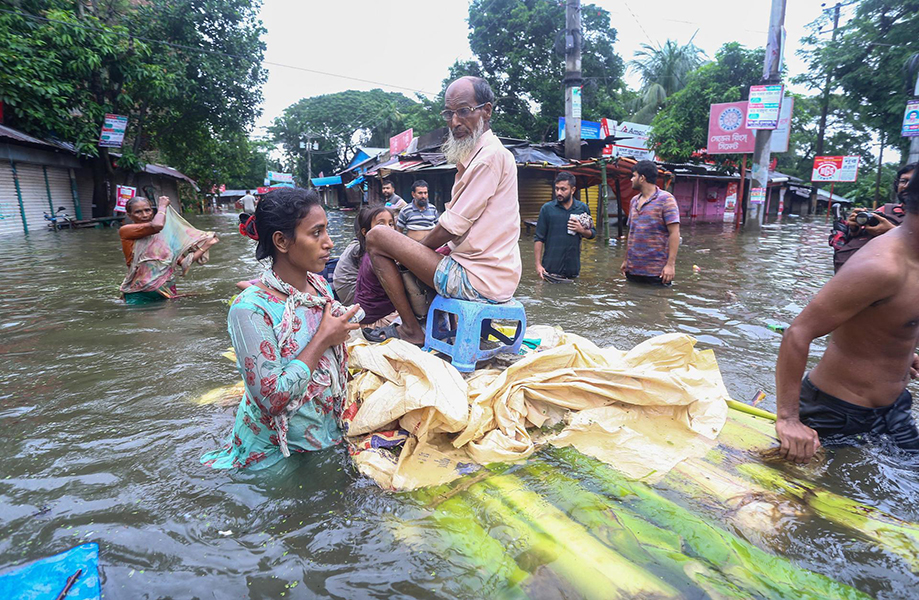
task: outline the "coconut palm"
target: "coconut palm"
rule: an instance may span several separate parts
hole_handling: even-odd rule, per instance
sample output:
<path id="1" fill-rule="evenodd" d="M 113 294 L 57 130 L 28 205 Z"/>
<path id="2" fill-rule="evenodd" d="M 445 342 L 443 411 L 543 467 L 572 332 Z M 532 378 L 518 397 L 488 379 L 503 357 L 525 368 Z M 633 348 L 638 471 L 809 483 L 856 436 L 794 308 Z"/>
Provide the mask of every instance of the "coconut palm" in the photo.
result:
<path id="1" fill-rule="evenodd" d="M 645 124 L 649 123 L 667 98 L 684 87 L 689 73 L 704 63 L 707 57 L 704 52 L 693 44 L 694 35 L 685 45 L 680 45 L 673 40 L 667 40 L 664 45 L 655 47 L 649 44 L 642 44 L 642 49 L 635 52 L 635 59 L 629 62 L 629 67 L 639 74 L 642 80 L 641 96 L 633 107 L 632 121 Z"/>

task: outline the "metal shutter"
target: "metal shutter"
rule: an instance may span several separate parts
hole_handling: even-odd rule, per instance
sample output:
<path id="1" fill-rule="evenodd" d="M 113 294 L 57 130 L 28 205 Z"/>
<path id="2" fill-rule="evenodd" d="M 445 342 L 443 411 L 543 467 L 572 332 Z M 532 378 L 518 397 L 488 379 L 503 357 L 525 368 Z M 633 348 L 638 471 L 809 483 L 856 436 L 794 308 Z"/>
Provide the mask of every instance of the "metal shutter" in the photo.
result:
<path id="1" fill-rule="evenodd" d="M 17 162 L 16 165 L 27 224 L 30 233 L 47 230 L 47 221 L 44 217 L 44 213 L 50 213 L 50 206 L 43 171 L 40 165 L 21 163 Z"/>
<path id="2" fill-rule="evenodd" d="M 71 218 L 76 218 L 76 213 L 74 205 L 73 196 L 70 179 L 69 169 L 50 166 L 46 168 L 48 180 L 53 205 L 55 212 L 60 207 L 64 207 Z"/>
<path id="3" fill-rule="evenodd" d="M 89 219 L 94 217 L 93 210 L 93 177 L 90 169 L 79 169 L 74 171 L 77 179 L 77 185 L 82 211 L 82 215 L 84 219 Z"/>
<path id="4" fill-rule="evenodd" d="M 12 169 L 9 162 L 0 162 L 0 236 L 21 235 L 23 234 L 19 205 L 12 173 Z"/>
<path id="5" fill-rule="evenodd" d="M 550 172 L 533 171 L 529 172 L 518 170 L 518 196 L 521 219 L 537 221 L 541 207 L 547 202 L 553 199 L 554 193 L 554 174 Z"/>

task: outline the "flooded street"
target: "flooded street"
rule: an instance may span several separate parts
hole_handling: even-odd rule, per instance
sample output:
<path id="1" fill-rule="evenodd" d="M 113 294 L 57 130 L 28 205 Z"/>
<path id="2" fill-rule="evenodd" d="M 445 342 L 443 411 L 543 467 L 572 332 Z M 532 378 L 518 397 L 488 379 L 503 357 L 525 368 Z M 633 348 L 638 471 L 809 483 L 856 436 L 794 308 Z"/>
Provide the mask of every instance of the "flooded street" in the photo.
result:
<path id="1" fill-rule="evenodd" d="M 116 229 L 40 232 L 1 241 L 3 298 L 0 308 L 0 444 L 4 451 L 0 480 L 0 565 L 6 566 L 58 552 L 84 541 L 100 542 L 104 598 L 436 598 L 464 596 L 462 565 L 451 557 L 413 547 L 393 535 L 393 524 L 418 516 L 419 509 L 354 473 L 342 447 L 292 459 L 281 469 L 258 474 L 214 471 L 197 462 L 202 453 L 217 448 L 231 429 L 236 406 L 195 403 L 204 392 L 239 380 L 234 365 L 220 355 L 230 344 L 226 329 L 227 300 L 236 293 L 234 283 L 258 274 L 253 242 L 236 233 L 236 214 L 190 218 L 195 227 L 216 230 L 222 236 L 207 265 L 194 268 L 178 289 L 196 296 L 158 305 L 127 308 L 116 293 L 126 270 Z M 827 244 L 828 227 L 821 218 L 767 224 L 761 232 L 740 234 L 720 225 L 685 225 L 673 289 L 651 288 L 627 283 L 619 274 L 624 245 L 584 242 L 581 279 L 573 285 L 549 284 L 534 275 L 532 234 L 520 236 L 525 275 L 516 296 L 526 306 L 529 324 L 555 324 L 603 345 L 626 349 L 655 334 L 684 331 L 715 352 L 728 390 L 736 400 L 749 401 L 761 389 L 768 395 L 762 406 L 774 410 L 774 369 L 781 337 L 767 326 L 789 324 L 832 274 L 832 253 Z M 914 598 L 919 579 L 900 560 L 836 530 L 817 529 L 804 519 L 783 523 L 785 555 L 800 564 L 881 598 Z M 906 456 L 873 447 L 832 450 L 817 480 L 828 488 L 912 521 L 919 520 L 919 477 Z M 353 213 L 329 212 L 337 256 L 350 237 Z M 811 346 L 811 357 L 821 354 L 825 339 Z"/>

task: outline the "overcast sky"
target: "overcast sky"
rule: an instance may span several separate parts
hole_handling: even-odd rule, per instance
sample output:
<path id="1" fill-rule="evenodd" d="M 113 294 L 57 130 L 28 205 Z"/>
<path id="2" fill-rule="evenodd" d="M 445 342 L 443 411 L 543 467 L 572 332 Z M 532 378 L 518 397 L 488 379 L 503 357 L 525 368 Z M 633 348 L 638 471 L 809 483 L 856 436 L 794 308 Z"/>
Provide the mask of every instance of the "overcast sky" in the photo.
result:
<path id="1" fill-rule="evenodd" d="M 264 39 L 267 43 L 266 66 L 270 75 L 264 89 L 263 113 L 257 125 L 264 128 L 288 106 L 302 98 L 352 89 L 365 90 L 376 88 L 404 93 L 412 98 L 417 91 L 435 95 L 454 60 L 474 58 L 468 46 L 468 0 L 403 0 L 393 3 L 370 0 L 334 0 L 325 2 L 293 0 L 264 0 L 261 18 L 268 31 Z M 768 25 L 770 1 L 729 2 L 725 0 L 600 0 L 593 3 L 609 11 L 619 35 L 614 50 L 628 62 L 642 43 L 662 44 L 669 38 L 685 44 L 695 33 L 695 43 L 711 57 L 724 42 L 739 41 L 749 47 L 764 46 Z M 804 64 L 795 54 L 807 25 L 822 14 L 820 0 L 796 0 L 788 3 L 785 26 L 787 31 L 785 58 L 791 77 L 804 71 Z M 626 80 L 637 89 L 639 81 L 630 73 Z"/>

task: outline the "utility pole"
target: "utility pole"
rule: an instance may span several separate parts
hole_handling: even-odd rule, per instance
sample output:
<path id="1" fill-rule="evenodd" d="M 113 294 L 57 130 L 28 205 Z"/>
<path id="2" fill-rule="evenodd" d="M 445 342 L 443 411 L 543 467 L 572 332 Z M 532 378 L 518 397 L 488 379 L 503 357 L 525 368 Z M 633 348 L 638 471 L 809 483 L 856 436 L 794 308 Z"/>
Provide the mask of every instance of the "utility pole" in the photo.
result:
<path id="1" fill-rule="evenodd" d="M 818 135 L 815 152 L 815 156 L 822 156 L 824 151 L 824 147 L 827 117 L 828 113 L 832 79 L 832 72 L 828 72 L 824 88 L 821 111 L 821 117 L 819 123 Z M 840 15 L 841 4 L 837 2 L 834 8 L 834 12 L 832 36 L 832 42 L 836 41 Z M 811 212 L 815 211 L 816 207 L 816 193 L 812 200 Z M 819 190 L 819 184 L 815 186 Z"/>
<path id="2" fill-rule="evenodd" d="M 311 178 L 312 180 L 311 157 L 311 153 L 314 149 L 318 149 L 318 144 L 314 145 L 312 138 L 315 134 L 311 131 L 305 133 L 306 139 L 305 144 L 301 139 L 300 146 L 301 151 L 304 147 L 307 151 L 307 158 L 308 176 L 305 188 L 306 187 L 308 189 L 312 187 Z"/>
<path id="3" fill-rule="evenodd" d="M 566 69 L 564 82 L 565 86 L 565 156 L 570 160 L 580 160 L 581 156 L 581 25 L 580 0 L 566 0 L 566 21 L 565 44 Z"/>
<path id="4" fill-rule="evenodd" d="M 785 0 L 772 0 L 770 20 L 763 73 L 764 84 L 773 85 L 781 82 L 782 44 L 786 4 Z M 753 190 L 759 188 L 765 189 L 768 194 L 768 188 L 770 153 L 772 129 L 757 129 L 756 134 L 752 169 L 750 201 L 753 199 Z M 744 226 L 751 229 L 757 229 L 762 225 L 764 214 L 764 205 L 750 202 L 748 206 L 747 215 Z"/>

